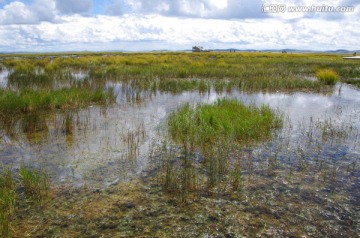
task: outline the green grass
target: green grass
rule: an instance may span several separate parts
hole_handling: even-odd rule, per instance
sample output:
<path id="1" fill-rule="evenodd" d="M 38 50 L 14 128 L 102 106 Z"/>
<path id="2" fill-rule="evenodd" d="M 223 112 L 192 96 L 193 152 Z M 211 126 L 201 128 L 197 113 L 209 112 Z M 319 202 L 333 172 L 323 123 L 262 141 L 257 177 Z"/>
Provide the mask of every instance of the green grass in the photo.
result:
<path id="1" fill-rule="evenodd" d="M 319 81 L 326 85 L 335 85 L 339 78 L 339 75 L 334 70 L 330 69 L 323 69 L 318 71 L 317 70 L 316 77 L 317 77 Z"/>
<path id="2" fill-rule="evenodd" d="M 13 178 L 11 173 L 9 169 L 4 169 L 1 174 L 0 177 L 0 237 L 8 237 L 11 231 L 11 220 L 14 218 L 16 209 L 17 199 L 18 198 L 17 194 L 15 190 L 15 186 Z"/>
<path id="3" fill-rule="evenodd" d="M 246 106 L 238 101 L 233 99 L 220 99 L 212 105 L 198 105 L 194 108 L 188 104 L 180 108 L 169 116 L 168 123 L 169 129 L 169 133 L 174 140 L 183 145 L 193 147 L 202 147 L 205 145 L 214 145 L 220 140 L 231 141 L 240 144 L 245 144 L 251 142 L 255 142 L 270 138 L 272 129 L 281 127 L 281 117 L 279 116 L 267 106 L 255 107 L 257 106 Z"/>
<path id="4" fill-rule="evenodd" d="M 48 90 L 41 90 L 37 91 L 27 90 L 22 90 L 17 92 L 4 90 L 0 90 L 0 112 L 7 113 L 30 112 L 34 111 L 49 110 L 57 108 L 82 107 L 88 105 L 92 103 L 104 103 L 115 98 L 111 93 L 106 93 L 102 90 L 86 90 L 79 88 L 70 88 L 68 89 L 63 89 L 54 91 Z"/>
<path id="5" fill-rule="evenodd" d="M 0 237 L 11 237 L 14 230 L 12 223 L 16 218 L 18 210 L 21 209 L 23 203 L 29 204 L 36 204 L 44 202 L 48 198 L 49 182 L 47 174 L 43 171 L 25 167 L 21 167 L 19 174 L 19 180 L 15 179 L 15 177 L 8 168 L 3 168 L 0 174 Z M 24 194 L 20 192 L 24 190 Z"/>
<path id="6" fill-rule="evenodd" d="M 170 150 L 170 155 L 165 157 L 162 162 L 163 186 L 166 191 L 180 197 L 184 202 L 192 194 L 205 192 L 211 194 L 214 188 L 220 184 L 229 184 L 234 191 L 240 189 L 242 182 L 242 170 L 238 160 L 236 161 L 235 155 L 240 155 L 242 148 L 271 138 L 273 130 L 282 127 L 282 117 L 265 105 L 258 107 L 254 105 L 247 106 L 235 99 L 224 99 L 219 99 L 213 104 L 199 104 L 195 106 L 187 104 L 179 108 L 171 114 L 167 120 L 168 132 L 171 138 L 182 147 L 181 154 L 176 157 L 181 159 L 177 162 L 173 154 Z M 199 152 L 203 162 L 199 164 L 197 156 L 193 156 Z"/>
<path id="7" fill-rule="evenodd" d="M 43 202 L 48 196 L 48 184 L 49 184 L 47 175 L 44 171 L 38 170 L 33 169 L 25 167 L 21 167 L 23 168 L 20 168 L 20 181 L 22 186 L 24 187 L 25 193 L 29 201 Z"/>
<path id="8" fill-rule="evenodd" d="M 171 114 L 167 120 L 168 130 L 169 135 L 176 143 L 181 145 L 182 151 L 178 162 L 172 157 L 163 159 L 162 165 L 164 178 L 163 187 L 170 193 L 180 197 L 185 202 L 187 197 L 194 192 L 204 192 L 211 193 L 216 186 L 222 183 L 228 183 L 234 191 L 240 189 L 242 182 L 242 170 L 240 164 L 235 161 L 234 155 L 242 153 L 241 148 L 269 139 L 272 135 L 273 130 L 282 127 L 282 117 L 265 105 L 258 107 L 254 105 L 247 106 L 235 99 L 219 99 L 213 104 L 199 104 L 195 106 L 188 104 L 181 107 Z M 199 152 L 204 162 L 200 164 L 195 155 Z"/>
<path id="9" fill-rule="evenodd" d="M 180 93 L 184 91 L 197 90 L 202 93 L 210 89 L 215 89 L 218 93 L 223 90 L 230 91 L 234 89 L 250 92 L 255 91 L 321 91 L 328 84 L 334 84 L 338 78 L 336 73 L 324 69 L 330 68 L 336 70 L 341 77 L 349 80 L 360 77 L 359 63 L 346 61 L 337 55 L 325 54 L 290 54 L 260 53 L 218 53 L 212 52 L 195 54 L 187 53 L 134 53 L 130 54 L 120 53 L 113 54 L 105 53 L 80 53 L 67 58 L 62 54 L 55 54 L 51 60 L 48 54 L 40 55 L 27 55 L 12 57 L 4 55 L 1 67 L 9 69 L 11 73 L 9 76 L 8 87 L 0 91 L 0 111 L 4 112 L 33 111 L 57 107 L 77 107 L 92 103 L 100 103 L 112 101 L 103 92 L 108 82 L 119 82 L 132 88 L 140 93 L 144 91 Z M 75 79 L 74 72 L 83 72 L 88 75 L 82 80 Z M 318 73 L 319 81 L 308 80 L 307 77 Z"/>

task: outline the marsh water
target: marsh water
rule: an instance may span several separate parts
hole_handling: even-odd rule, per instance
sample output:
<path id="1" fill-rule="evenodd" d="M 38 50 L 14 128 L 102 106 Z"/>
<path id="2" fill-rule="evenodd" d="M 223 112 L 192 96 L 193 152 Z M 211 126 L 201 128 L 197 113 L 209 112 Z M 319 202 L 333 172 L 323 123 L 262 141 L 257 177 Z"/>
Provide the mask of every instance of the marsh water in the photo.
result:
<path id="1" fill-rule="evenodd" d="M 286 158 L 301 150 L 307 152 L 307 158 L 310 162 L 312 158 L 309 148 L 309 135 L 319 133 L 324 137 L 324 133 L 328 130 L 339 136 L 338 140 L 322 141 L 322 156 L 334 161 L 353 161 L 358 162 L 360 158 L 359 134 L 360 128 L 360 91 L 345 84 L 339 84 L 334 87 L 333 91 L 325 93 L 315 93 L 297 92 L 293 93 L 273 92 L 264 92 L 248 93 L 235 90 L 219 92 L 211 89 L 205 92 L 191 91 L 178 93 L 154 92 L 143 91 L 134 93 L 126 84 L 111 84 L 117 97 L 116 104 L 108 106 L 92 106 L 78 110 L 59 111 L 41 114 L 29 114 L 6 120 L 0 132 L 0 157 L 3 164 L 10 165 L 14 168 L 24 165 L 43 167 L 49 172 L 54 183 L 68 183 L 76 186 L 105 187 L 123 180 L 130 180 L 148 170 L 150 166 L 149 153 L 154 145 L 167 139 L 164 132 L 166 117 L 178 107 L 186 103 L 194 104 L 199 103 L 211 103 L 222 97 L 236 98 L 248 105 L 253 104 L 260 105 L 265 104 L 278 111 L 284 116 L 284 127 L 271 141 L 252 148 L 252 153 L 259 155 L 273 154 L 278 149 L 279 158 Z M 86 76 L 80 72 L 75 75 L 80 80 Z M 2 72 L 0 79 L 4 82 L 6 72 Z M 356 189 L 360 186 L 357 180 Z"/>

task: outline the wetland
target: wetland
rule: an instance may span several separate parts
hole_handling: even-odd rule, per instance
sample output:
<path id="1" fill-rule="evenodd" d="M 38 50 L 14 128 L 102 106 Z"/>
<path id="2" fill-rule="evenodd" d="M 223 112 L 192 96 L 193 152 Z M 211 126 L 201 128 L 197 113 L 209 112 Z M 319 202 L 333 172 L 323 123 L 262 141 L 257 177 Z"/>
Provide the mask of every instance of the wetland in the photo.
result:
<path id="1" fill-rule="evenodd" d="M 355 61 L 344 61 L 340 55 L 330 54 L 225 53 L 98 53 L 42 55 L 1 55 L 0 90 L 0 235 L 6 237 L 269 237 L 358 237 L 360 233 L 360 92 L 359 88 L 360 64 Z"/>

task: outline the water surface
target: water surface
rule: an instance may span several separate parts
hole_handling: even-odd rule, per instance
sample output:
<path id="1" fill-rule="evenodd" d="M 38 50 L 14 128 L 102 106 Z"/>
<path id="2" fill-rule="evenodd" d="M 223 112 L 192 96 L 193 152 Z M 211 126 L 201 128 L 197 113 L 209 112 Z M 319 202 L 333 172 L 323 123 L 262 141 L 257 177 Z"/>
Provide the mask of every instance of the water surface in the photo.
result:
<path id="1" fill-rule="evenodd" d="M 342 157 L 359 160 L 359 142 L 356 138 L 360 129 L 360 91 L 344 84 L 336 86 L 332 93 L 326 94 L 306 93 L 302 92 L 294 93 L 274 93 L 266 92 L 250 93 L 235 91 L 218 93 L 213 90 L 201 93 L 197 91 L 183 92 L 178 94 L 142 91 L 137 94 L 121 84 L 112 85 L 117 96 L 117 103 L 108 107 L 94 106 L 74 111 L 62 111 L 41 115 L 25 115 L 2 127 L 0 138 L 0 156 L 2 163 L 18 167 L 23 164 L 43 166 L 50 172 L 55 183 L 69 183 L 75 186 L 106 186 L 115 181 L 127 180 L 147 169 L 149 161 L 149 153 L 153 145 L 163 140 L 165 121 L 168 115 L 178 107 L 186 103 L 211 103 L 222 97 L 236 98 L 248 105 L 253 104 L 259 105 L 265 104 L 278 111 L 284 115 L 286 124 L 273 140 L 253 150 L 254 155 L 269 154 L 280 144 L 286 144 L 288 148 L 282 150 L 283 157 L 290 156 L 292 152 L 301 148 L 305 150 L 310 147 L 305 143 L 305 132 L 316 123 L 331 123 L 332 127 L 341 129 L 351 127 L 351 133 L 337 145 L 335 153 L 332 146 L 322 152 L 335 159 L 340 152 Z M 77 77 L 80 81 L 84 76 L 81 72 Z M 4 70 L 0 76 L 5 75 Z"/>

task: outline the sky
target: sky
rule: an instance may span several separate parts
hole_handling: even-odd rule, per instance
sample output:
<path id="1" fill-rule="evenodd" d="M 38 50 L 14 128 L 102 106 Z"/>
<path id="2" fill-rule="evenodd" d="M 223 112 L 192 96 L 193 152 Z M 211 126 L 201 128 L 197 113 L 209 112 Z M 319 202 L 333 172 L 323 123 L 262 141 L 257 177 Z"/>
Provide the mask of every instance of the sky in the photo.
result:
<path id="1" fill-rule="evenodd" d="M 163 50 L 186 50 L 197 44 L 207 49 L 232 48 L 245 50 L 250 49 L 260 50 L 268 49 L 333 50 L 341 49 L 354 50 L 360 50 L 360 0 L 199 0 L 45 0 L 0 0 L 0 52 L 48 52 L 71 51 L 140 51 Z"/>

